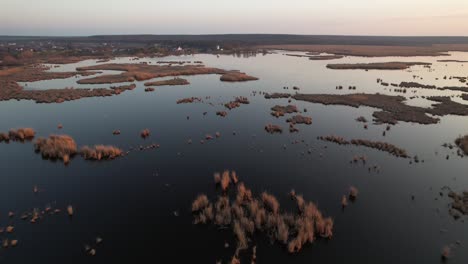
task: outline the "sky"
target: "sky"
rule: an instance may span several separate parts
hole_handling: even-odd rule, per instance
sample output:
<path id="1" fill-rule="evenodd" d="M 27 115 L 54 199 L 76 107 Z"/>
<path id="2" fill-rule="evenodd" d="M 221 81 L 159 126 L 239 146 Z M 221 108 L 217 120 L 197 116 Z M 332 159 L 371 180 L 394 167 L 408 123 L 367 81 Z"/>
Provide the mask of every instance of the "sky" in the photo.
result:
<path id="1" fill-rule="evenodd" d="M 468 36 L 468 0 L 252 0 L 97 0 L 0 0 L 0 35 L 57 36 L 76 36 L 106 34 L 203 34 L 272 33 L 326 35 L 364 35 L 397 36 Z"/>

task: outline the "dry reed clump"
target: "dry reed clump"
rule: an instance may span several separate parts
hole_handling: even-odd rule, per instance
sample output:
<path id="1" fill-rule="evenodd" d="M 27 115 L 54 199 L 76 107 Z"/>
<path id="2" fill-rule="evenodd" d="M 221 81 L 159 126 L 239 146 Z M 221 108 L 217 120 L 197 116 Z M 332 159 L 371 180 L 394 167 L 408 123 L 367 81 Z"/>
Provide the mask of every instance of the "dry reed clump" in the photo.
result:
<path id="1" fill-rule="evenodd" d="M 199 102 L 203 101 L 200 98 L 196 97 L 189 97 L 191 98 L 186 98 L 180 99 L 175 102 L 178 104 L 183 104 L 188 103 Z"/>
<path id="2" fill-rule="evenodd" d="M 468 191 L 465 191 L 459 194 L 456 193 L 452 191 L 447 195 L 453 200 L 451 204 L 451 208 L 461 213 L 461 214 L 468 215 Z M 459 214 L 456 214 L 452 209 L 450 212 L 452 216 L 456 217 Z"/>
<path id="3" fill-rule="evenodd" d="M 89 160 L 107 160 L 114 159 L 123 155 L 123 151 L 120 149 L 114 146 L 94 145 L 96 146 L 88 147 L 90 146 L 85 146 L 81 148 L 80 153 L 84 159 Z"/>
<path id="4" fill-rule="evenodd" d="M 368 122 L 366 118 L 363 116 L 358 116 L 360 117 L 356 118 L 356 121 L 359 122 L 367 123 Z"/>
<path id="5" fill-rule="evenodd" d="M 365 140 L 363 139 L 353 139 L 350 141 L 338 136 L 331 135 L 329 136 L 322 136 L 318 137 L 319 140 L 331 142 L 336 143 L 340 145 L 350 145 L 350 144 L 358 146 L 364 146 L 370 148 L 376 149 L 382 151 L 387 152 L 394 156 L 404 158 L 409 158 L 409 156 L 406 151 L 406 150 L 385 142 Z"/>
<path id="6" fill-rule="evenodd" d="M 6 133 L 0 133 L 0 143 L 3 142 L 7 142 L 7 144 L 10 140 L 10 138 L 8 134 Z"/>
<path id="7" fill-rule="evenodd" d="M 272 115 L 276 117 L 284 116 L 287 113 L 295 113 L 299 111 L 295 105 L 291 105 L 283 106 L 277 105 L 271 108 L 272 111 L 271 114 Z"/>
<path id="8" fill-rule="evenodd" d="M 266 234 L 275 240 L 285 245 L 290 253 L 295 253 L 300 251 L 305 244 L 314 242 L 317 237 L 327 238 L 331 238 L 333 234 L 333 219 L 324 217 L 317 207 L 314 203 L 305 201 L 302 195 L 298 195 L 292 190 L 291 195 L 297 206 L 297 210 L 294 214 L 290 213 L 281 212 L 278 200 L 271 194 L 264 192 L 258 197 L 254 197 L 251 190 L 246 187 L 243 182 L 238 182 L 234 200 L 231 202 L 229 194 L 226 187 L 213 206 L 206 195 L 198 195 L 192 204 L 192 210 L 195 219 L 194 224 L 204 223 L 212 223 L 218 226 L 231 227 L 237 242 L 237 247 L 235 257 L 237 260 L 239 251 L 249 248 L 249 243 L 254 233 L 259 232 Z M 214 173 L 215 183 L 222 185 L 223 179 L 226 186 L 234 182 L 232 175 L 227 170 L 223 173 Z"/>
<path id="9" fill-rule="evenodd" d="M 194 221 L 195 224 L 203 223 L 203 224 L 213 220 L 214 219 L 213 206 L 209 201 L 206 195 L 199 195 L 196 199 L 192 204 L 192 212 L 194 213 L 198 213 Z"/>
<path id="10" fill-rule="evenodd" d="M 468 155 L 468 135 L 465 135 L 465 136 L 457 138 L 455 141 L 455 144 L 462 150 L 465 155 Z"/>
<path id="11" fill-rule="evenodd" d="M 349 196 L 350 200 L 354 201 L 357 197 L 359 192 L 357 188 L 353 186 L 351 186 L 349 190 Z"/>
<path id="12" fill-rule="evenodd" d="M 296 115 L 286 120 L 288 122 L 292 124 L 304 124 L 308 125 L 312 124 L 312 119 L 313 118 L 300 115 Z"/>
<path id="13" fill-rule="evenodd" d="M 209 205 L 209 201 L 207 196 L 203 194 L 202 194 L 198 196 L 197 197 L 192 204 L 192 212 L 195 212 L 201 210 L 205 208 Z"/>
<path id="14" fill-rule="evenodd" d="M 217 111 L 216 114 L 218 116 L 224 117 L 227 116 L 227 112 L 225 111 Z"/>
<path id="15" fill-rule="evenodd" d="M 277 214 L 279 210 L 279 203 L 276 198 L 272 195 L 268 194 L 267 192 L 263 192 L 261 196 L 263 202 L 266 206 L 267 208 L 271 210 L 272 213 Z"/>
<path id="16" fill-rule="evenodd" d="M 231 179 L 229 175 L 229 171 L 224 171 L 221 177 L 221 180 L 220 184 L 223 191 L 226 191 L 229 186 L 230 182 L 231 184 Z"/>
<path id="17" fill-rule="evenodd" d="M 342 206 L 343 208 L 347 206 L 348 204 L 347 198 L 346 195 L 343 195 L 341 201 Z"/>
<path id="18" fill-rule="evenodd" d="M 219 172 L 215 172 L 214 175 L 214 181 L 216 185 L 221 183 L 221 174 Z"/>
<path id="19" fill-rule="evenodd" d="M 1 139 L 2 137 L 4 141 L 12 140 L 15 141 L 20 141 L 31 140 L 35 137 L 35 133 L 34 129 L 30 128 L 21 128 L 17 129 L 12 129 L 8 132 L 8 136 L 5 135 L 7 134 L 2 134 L 4 135 L 0 136 L 0 142 L 2 141 Z"/>
<path id="20" fill-rule="evenodd" d="M 225 104 L 224 106 L 230 110 L 234 109 L 235 108 L 240 107 L 241 104 L 250 104 L 250 102 L 247 97 L 239 96 L 240 97 L 235 97 L 235 100 L 233 101 L 231 101 Z"/>
<path id="21" fill-rule="evenodd" d="M 449 246 L 445 246 L 442 248 L 441 257 L 444 260 L 446 260 L 450 258 L 452 254 L 451 252 L 451 248 Z"/>
<path id="22" fill-rule="evenodd" d="M 140 136 L 144 139 L 145 139 L 150 136 L 150 131 L 149 129 L 145 129 L 140 132 Z"/>
<path id="23" fill-rule="evenodd" d="M 41 153 L 44 158 L 49 159 L 61 159 L 66 164 L 68 163 L 71 157 L 77 153 L 77 146 L 73 138 L 67 135 L 51 135 L 47 138 L 38 138 L 35 143 L 35 147 L 36 151 Z"/>
<path id="24" fill-rule="evenodd" d="M 271 124 L 267 124 L 265 127 L 265 129 L 268 133 L 272 134 L 277 133 L 282 133 L 282 128 L 280 126 Z"/>

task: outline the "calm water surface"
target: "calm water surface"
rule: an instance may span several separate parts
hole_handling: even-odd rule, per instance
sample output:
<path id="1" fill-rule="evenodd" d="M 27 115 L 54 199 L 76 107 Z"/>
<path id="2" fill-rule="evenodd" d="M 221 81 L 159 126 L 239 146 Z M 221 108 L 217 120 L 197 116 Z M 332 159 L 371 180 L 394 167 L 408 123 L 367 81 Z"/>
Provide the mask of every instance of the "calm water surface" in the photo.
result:
<path id="1" fill-rule="evenodd" d="M 353 119 L 361 115 L 372 121 L 372 107 L 324 106 L 307 102 L 292 102 L 314 119 L 312 126 L 297 125 L 300 133 L 289 134 L 285 117 L 277 119 L 270 115 L 270 108 L 276 104 L 287 105 L 287 99 L 264 100 L 263 95 L 253 95 L 254 91 L 285 92 L 284 86 L 298 86 L 301 93 L 348 93 L 355 92 L 401 95 L 379 85 L 375 79 L 382 78 L 386 82 L 416 81 L 437 86 L 464 86 L 456 80 L 443 80 L 444 76 L 468 76 L 468 63 L 438 63 L 436 57 L 412 57 L 412 58 L 345 58 L 333 61 L 309 61 L 307 58 L 290 57 L 280 51 L 271 55 L 243 58 L 211 55 L 172 57 L 131 61 L 129 57 L 112 60 L 118 63 L 147 61 L 154 64 L 159 60 L 202 60 L 205 65 L 224 69 L 237 69 L 260 78 L 259 81 L 245 83 L 221 83 L 218 75 L 188 76 L 191 86 L 157 87 L 155 92 L 145 93 L 142 81 L 137 83 L 137 89 L 110 98 L 90 98 L 61 104 L 37 104 L 29 101 L 0 102 L 0 132 L 11 128 L 34 127 L 40 137 L 58 132 L 71 135 L 79 145 L 110 144 L 126 149 L 154 143 L 162 145 L 159 150 L 135 151 L 125 157 L 109 162 L 91 162 L 76 158 L 68 166 L 44 160 L 34 152 L 32 143 L 0 144 L 0 226 L 15 224 L 16 230 L 10 237 L 20 240 L 17 249 L 0 249 L 0 263 L 215 263 L 216 260 L 228 261 L 235 251 L 235 240 L 230 229 L 219 230 L 213 226 L 192 225 L 191 202 L 199 193 L 205 193 L 213 200 L 218 195 L 213 183 L 213 172 L 233 168 L 244 182 L 256 193 L 267 191 L 276 194 L 285 210 L 293 210 L 294 206 L 286 194 L 293 188 L 307 199 L 316 202 L 325 216 L 332 216 L 335 221 L 334 236 L 328 241 L 318 240 L 296 255 L 289 255 L 284 247 L 259 233 L 250 245 L 257 245 L 257 263 L 439 263 L 442 246 L 461 241 L 449 263 L 468 263 L 468 226 L 462 219 L 456 221 L 448 215 L 449 199 L 438 194 L 445 185 L 456 191 L 468 189 L 468 160 L 452 154 L 456 151 L 440 147 L 444 143 L 468 133 L 468 117 L 446 116 L 436 125 L 421 125 L 401 122 L 383 136 L 385 126 L 370 124 L 368 130 Z M 384 152 L 360 147 L 341 146 L 316 140 L 316 136 L 332 135 L 386 141 L 405 148 L 411 155 L 416 155 L 425 162 L 411 165 L 407 159 L 396 158 Z M 407 71 L 339 71 L 326 69 L 326 63 L 378 62 L 377 61 L 422 61 L 435 63 L 431 69 L 417 66 Z M 6 215 L 9 210 L 19 213 L 48 205 L 64 209 L 69 203 L 76 209 L 72 220 L 64 214 L 47 217 L 38 224 L 8 219 Z M 109 87 L 108 85 L 77 85 L 76 80 L 84 77 L 28 83 L 26 89 Z M 222 105 L 237 96 L 246 96 L 252 102 L 229 112 L 226 118 L 216 116 L 216 111 L 224 110 Z M 340 198 L 352 184 L 358 188 L 360 197 L 342 212 Z M 369 173 L 366 167 L 349 163 L 354 155 L 367 155 L 368 165 L 380 165 L 380 173 Z M 409 89 L 406 97 L 415 95 L 460 95 L 460 92 Z M 105 240 L 97 247 L 97 256 L 91 257 L 84 253 L 83 244 L 91 244 L 97 235 Z M 192 96 L 202 97 L 211 96 L 204 103 L 177 105 L 176 100 Z M 60 66 L 52 71 L 71 71 L 80 66 L 93 65 L 95 60 Z M 270 135 L 263 130 L 268 123 L 281 125 L 287 133 Z M 409 100 L 408 104 L 430 107 L 431 102 L 421 98 Z M 221 138 L 201 144 L 199 142 L 207 134 L 221 133 Z M 146 141 L 138 137 L 142 129 L 149 128 L 153 134 Z M 468 53 L 452 53 L 450 59 L 468 60 Z M 112 136 L 112 130 L 121 129 L 121 136 Z M 37 195 L 32 190 L 36 184 L 41 191 Z M 346 87 L 342 91 L 334 88 L 339 85 Z M 225 241 L 231 244 L 231 248 L 224 248 Z M 353 85 L 357 90 L 349 91 L 347 87 Z M 456 97 L 452 99 L 462 103 L 468 103 Z M 57 123 L 65 127 L 57 131 Z M 424 78 L 415 80 L 413 74 Z M 195 143 L 187 145 L 188 138 Z"/>

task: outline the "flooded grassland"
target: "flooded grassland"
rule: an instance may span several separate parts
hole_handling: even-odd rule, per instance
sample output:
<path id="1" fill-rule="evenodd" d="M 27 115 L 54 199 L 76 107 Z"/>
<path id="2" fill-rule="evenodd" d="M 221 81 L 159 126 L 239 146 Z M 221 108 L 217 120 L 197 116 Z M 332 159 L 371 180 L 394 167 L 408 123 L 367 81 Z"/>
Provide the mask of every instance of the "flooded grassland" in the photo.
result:
<path id="1" fill-rule="evenodd" d="M 468 91 L 468 53 L 450 52 L 448 57 L 423 51 L 421 56 L 387 57 L 353 57 L 348 55 L 310 52 L 283 51 L 250 57 L 205 54 L 156 58 L 116 58 L 105 60 L 72 60 L 67 64 L 45 64 L 0 73 L 0 242 L 0 262 L 11 263 L 43 262 L 54 263 L 118 263 L 141 262 L 149 258 L 174 263 L 309 263 L 314 261 L 332 263 L 438 263 L 445 260 L 451 263 L 465 263 L 468 259 L 467 195 L 468 185 L 467 177 Z"/>

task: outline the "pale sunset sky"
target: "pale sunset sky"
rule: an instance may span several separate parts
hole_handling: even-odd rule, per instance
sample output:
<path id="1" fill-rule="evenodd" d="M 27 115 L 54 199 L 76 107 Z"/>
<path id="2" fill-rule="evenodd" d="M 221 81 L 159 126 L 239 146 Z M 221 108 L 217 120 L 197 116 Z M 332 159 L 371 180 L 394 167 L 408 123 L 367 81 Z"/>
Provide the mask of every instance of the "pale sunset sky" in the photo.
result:
<path id="1" fill-rule="evenodd" d="M 0 9 L 0 35 L 29 35 L 74 36 L 105 34 L 217 34 L 240 33 L 275 33 L 329 35 L 341 35 L 446 36 L 468 36 L 468 0 L 308 0 L 173 0 L 169 1 L 147 0 L 1 0 Z"/>

